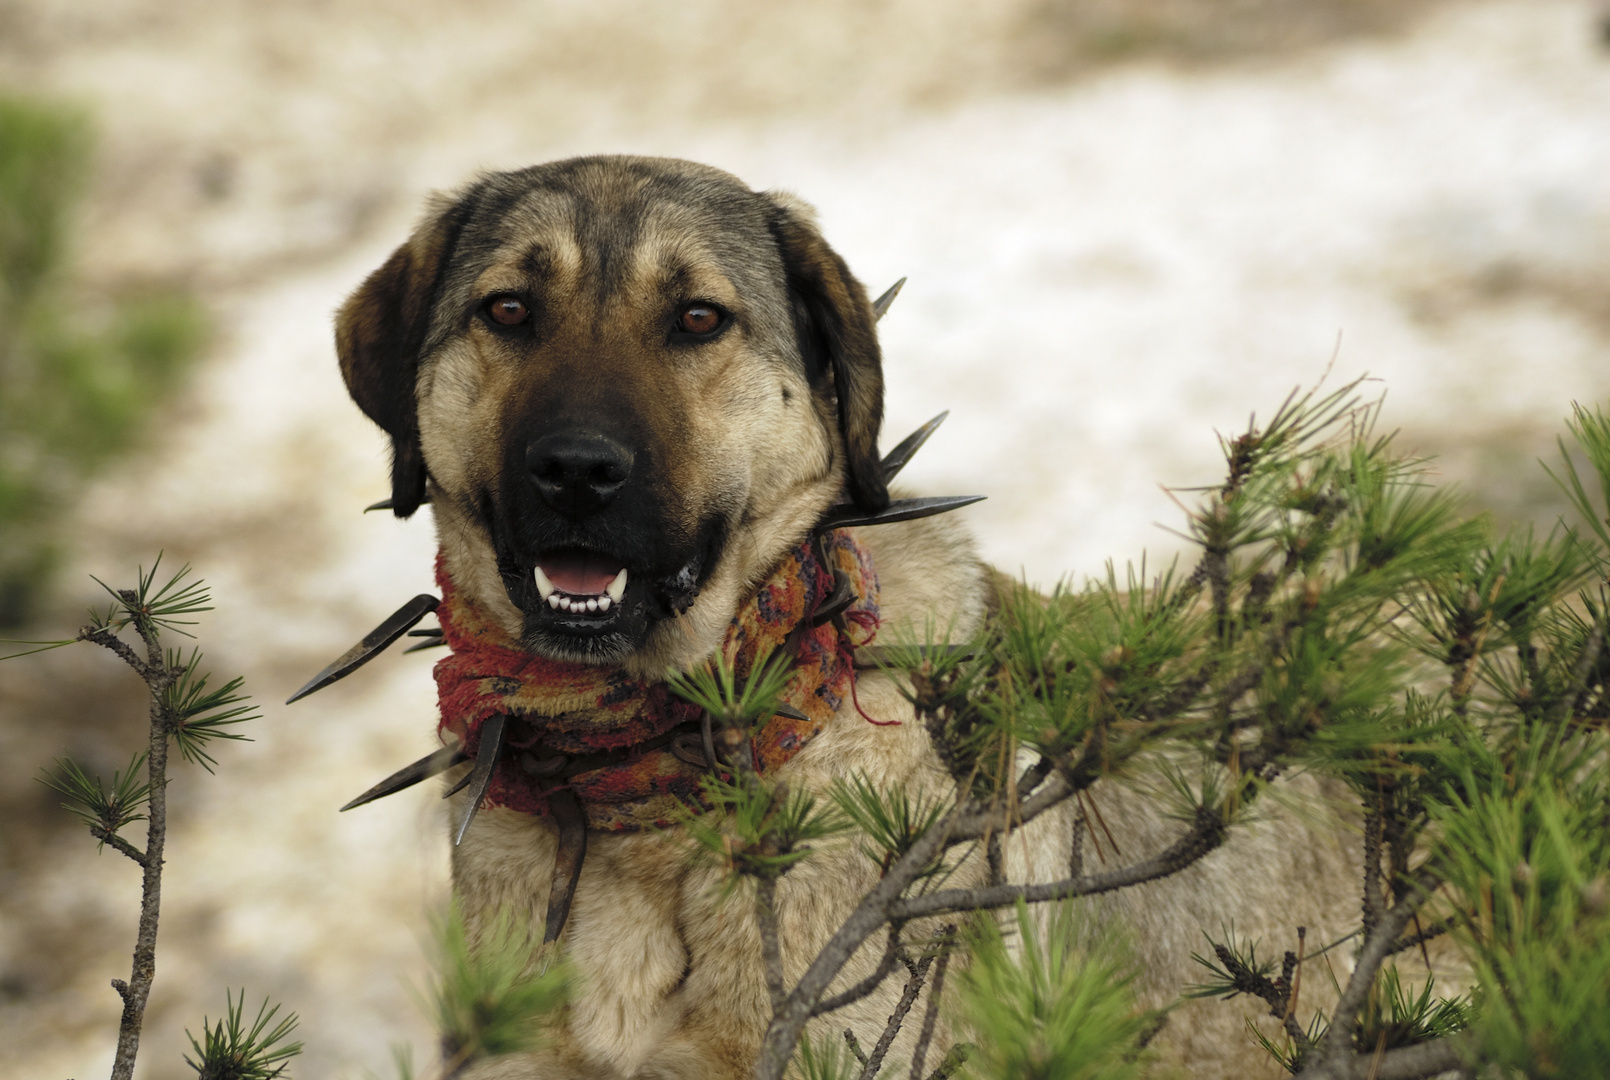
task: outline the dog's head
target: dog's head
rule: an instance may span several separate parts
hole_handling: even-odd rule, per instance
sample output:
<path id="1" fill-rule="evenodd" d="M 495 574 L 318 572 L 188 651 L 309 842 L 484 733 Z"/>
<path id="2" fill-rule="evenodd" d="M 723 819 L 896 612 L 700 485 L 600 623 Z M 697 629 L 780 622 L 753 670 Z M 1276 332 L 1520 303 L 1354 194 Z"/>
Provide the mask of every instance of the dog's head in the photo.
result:
<path id="1" fill-rule="evenodd" d="M 818 233 L 808 208 L 786 196 L 755 192 L 719 170 L 670 159 L 595 156 L 484 176 L 454 196 L 439 197 L 413 236 L 346 301 L 337 318 L 336 342 L 343 375 L 356 402 L 392 439 L 393 510 L 406 518 L 430 495 L 453 580 L 479 600 L 532 650 L 548 656 L 627 665 L 652 674 L 710 651 L 747 588 L 841 495 L 874 510 L 888 502 L 876 451 L 883 383 L 873 315 L 864 290 Z"/>

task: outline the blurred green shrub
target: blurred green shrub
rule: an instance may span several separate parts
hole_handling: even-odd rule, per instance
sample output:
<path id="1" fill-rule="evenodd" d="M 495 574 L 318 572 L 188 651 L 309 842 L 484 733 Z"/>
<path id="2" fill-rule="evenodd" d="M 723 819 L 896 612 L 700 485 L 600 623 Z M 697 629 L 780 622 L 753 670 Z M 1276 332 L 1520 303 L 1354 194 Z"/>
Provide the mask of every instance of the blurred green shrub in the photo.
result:
<path id="1" fill-rule="evenodd" d="M 207 325 L 198 304 L 183 292 L 150 290 L 118 296 L 77 281 L 68 258 L 70 230 L 90 172 L 94 136 L 88 118 L 77 109 L 0 94 L 0 627 L 17 625 L 30 617 L 57 558 L 55 531 L 61 514 L 94 468 L 130 445 L 153 406 L 199 352 Z"/>

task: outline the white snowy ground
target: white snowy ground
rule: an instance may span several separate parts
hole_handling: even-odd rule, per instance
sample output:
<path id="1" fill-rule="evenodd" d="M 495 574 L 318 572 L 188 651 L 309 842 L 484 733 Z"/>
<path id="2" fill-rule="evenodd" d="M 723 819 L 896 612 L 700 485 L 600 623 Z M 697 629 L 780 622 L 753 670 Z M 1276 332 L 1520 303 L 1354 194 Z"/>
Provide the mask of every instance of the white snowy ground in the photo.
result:
<path id="1" fill-rule="evenodd" d="M 1322 376 L 1341 336 L 1331 384 L 1368 372 L 1390 391 L 1385 417 L 1411 444 L 1450 450 L 1455 473 L 1488 468 L 1532 480 L 1513 460 L 1543 449 L 1572 402 L 1610 398 L 1610 62 L 1599 42 L 1592 3 L 1515 0 L 1448 7 L 1406 36 L 1214 70 L 1126 66 L 1060 89 L 978 92 L 818 118 L 806 102 L 737 119 L 662 108 L 651 126 L 608 104 L 543 133 L 518 118 L 519 100 L 494 99 L 476 116 L 420 92 L 421 119 L 378 164 L 390 193 L 455 182 L 473 170 L 590 151 L 667 153 L 719 163 L 754 185 L 788 187 L 818 205 L 826 234 L 874 291 L 905 274 L 911 282 L 883 325 L 891 441 L 944 407 L 952 418 L 906 474 L 919 491 L 990 495 L 967 515 L 991 561 L 1043 583 L 1178 546 L 1157 524 L 1179 520 L 1159 486 L 1209 482 L 1216 472 L 1215 438 Z M 432 745 L 433 701 L 428 658 L 388 655 L 345 682 L 289 709 L 277 702 L 408 596 L 431 587 L 429 512 L 406 524 L 357 510 L 385 493 L 383 441 L 345 398 L 328 338 L 331 309 L 404 235 L 417 201 L 382 197 L 370 216 L 311 255 L 228 274 L 229 238 L 272 255 L 275 219 L 170 238 L 216 274 L 222 343 L 154 449 L 96 487 L 80 513 L 90 535 L 69 571 L 119 579 L 160 546 L 197 563 L 219 603 L 199 629 L 217 670 L 242 673 L 265 710 L 250 744 L 223 747 L 219 776 L 182 771 L 166 881 L 163 941 L 143 1076 L 180 1076 L 181 1028 L 219 1010 L 225 985 L 272 994 L 303 1015 L 300 1077 L 352 1077 L 388 1069 L 387 1044 L 410 1039 L 428 1059 L 430 1037 L 405 987 L 421 977 L 424 915 L 444 894 L 445 846 L 435 797 L 420 790 L 341 816 L 337 805 Z M 19 1077 L 93 1076 L 107 1071 L 117 1003 L 105 980 L 127 972 L 121 944 L 65 992 L 0 1004 L 0 1074 Z M 134 869 L 84 842 L 18 888 L 39 908 L 72 907 L 133 932 Z M 136 104 L 153 98 L 135 54 L 115 63 L 61 63 L 59 81 L 118 111 L 119 78 Z M 450 49 L 421 78 L 446 95 L 456 73 L 475 87 L 475 52 Z M 209 115 L 175 59 L 179 111 Z M 310 131 L 327 121 L 292 87 L 292 100 Z M 215 103 L 246 130 L 237 94 Z M 432 57 L 425 27 L 397 30 Z M 0 926 L 0 956 L 28 929 Z M 227 41 L 205 63 L 227 67 Z M 328 124 L 352 129 L 351 107 Z"/>

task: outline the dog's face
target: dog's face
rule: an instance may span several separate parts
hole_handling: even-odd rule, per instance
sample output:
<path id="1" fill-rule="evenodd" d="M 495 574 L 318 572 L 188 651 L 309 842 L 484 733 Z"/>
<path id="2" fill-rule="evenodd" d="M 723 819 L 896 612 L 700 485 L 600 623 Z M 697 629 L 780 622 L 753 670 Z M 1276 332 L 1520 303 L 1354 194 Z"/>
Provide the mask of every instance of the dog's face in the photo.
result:
<path id="1" fill-rule="evenodd" d="M 806 208 L 786 197 L 754 192 L 719 170 L 668 159 L 581 158 L 482 178 L 455 196 L 439 198 L 419 230 L 343 305 L 336 324 L 342 372 L 357 403 L 393 439 L 393 509 L 406 517 L 430 494 L 452 575 L 532 650 L 553 657 L 626 664 L 650 673 L 709 652 L 745 591 L 841 492 L 869 510 L 888 502 L 876 456 L 883 384 L 872 312 L 864 290 L 818 234 Z"/>

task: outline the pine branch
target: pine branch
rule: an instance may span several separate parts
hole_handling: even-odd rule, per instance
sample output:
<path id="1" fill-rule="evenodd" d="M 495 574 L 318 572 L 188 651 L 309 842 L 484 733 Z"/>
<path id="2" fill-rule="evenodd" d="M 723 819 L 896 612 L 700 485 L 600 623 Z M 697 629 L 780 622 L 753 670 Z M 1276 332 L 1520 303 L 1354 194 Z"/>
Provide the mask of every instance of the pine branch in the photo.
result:
<path id="1" fill-rule="evenodd" d="M 1366 811 L 1364 829 L 1362 927 L 1367 938 L 1381 918 L 1384 906 L 1381 884 L 1381 870 L 1383 811 L 1379 795 L 1369 802 Z"/>
<path id="2" fill-rule="evenodd" d="M 973 1044 L 967 1043 L 957 1043 L 951 1047 L 939 1065 L 928 1075 L 927 1080 L 949 1080 L 967 1061 L 973 1048 Z"/>
<path id="3" fill-rule="evenodd" d="M 1353 1042 L 1359 1013 L 1384 961 L 1411 918 L 1440 883 L 1439 875 L 1423 867 L 1412 878 L 1413 889 L 1384 914 L 1375 928 L 1366 939 L 1348 983 L 1332 1013 L 1332 1021 L 1320 1044 L 1319 1062 L 1298 1076 L 1315 1080 L 1324 1077 L 1352 1076 L 1349 1072 L 1335 1070 L 1351 1068 L 1348 1063 L 1354 1056 Z"/>
<path id="4" fill-rule="evenodd" d="M 870 975 L 845 991 L 817 1004 L 812 1011 L 812 1018 L 837 1010 L 862 999 L 874 992 L 892 972 L 896 964 L 900 962 L 902 952 L 899 941 L 900 923 L 891 923 L 885 951 L 875 971 Z"/>
<path id="5" fill-rule="evenodd" d="M 906 920 L 928 916 L 1005 907 L 1020 901 L 1037 903 L 1110 892 L 1172 875 L 1204 857 L 1224 842 L 1226 828 L 1221 816 L 1210 808 L 1200 808 L 1194 826 L 1166 850 L 1151 858 L 1118 870 L 1039 884 L 1008 884 L 990 887 L 951 889 L 891 902 L 886 909 L 889 918 Z"/>
<path id="6" fill-rule="evenodd" d="M 1438 921 L 1412 935 L 1400 939 L 1392 944 L 1389 950 L 1389 955 L 1393 955 L 1406 950 L 1420 946 L 1445 934 L 1455 925 L 1455 921 L 1450 917 Z"/>
<path id="7" fill-rule="evenodd" d="M 952 923 L 942 929 L 938 946 L 938 957 L 922 1027 L 914 1051 L 909 1075 L 911 1080 L 922 1080 L 926 1052 L 935 1030 L 945 978 L 954 940 L 955 927 Z"/>
<path id="8" fill-rule="evenodd" d="M 874 1080 L 881 1068 L 884 1059 L 903 1025 L 904 1021 L 921 990 L 928 970 L 935 958 L 931 953 L 914 962 L 908 961 L 909 978 L 893 1013 L 889 1016 L 884 1030 L 865 1061 L 858 1080 Z"/>
<path id="9" fill-rule="evenodd" d="M 148 669 L 145 661 L 141 660 L 134 649 L 120 639 L 112 628 L 105 626 L 87 625 L 79 631 L 78 640 L 89 642 L 106 648 L 121 658 L 143 678 L 147 677 Z"/>
<path id="10" fill-rule="evenodd" d="M 147 854 L 120 836 L 97 826 L 91 826 L 90 833 L 103 843 L 108 844 L 143 867 L 149 863 Z"/>
<path id="11" fill-rule="evenodd" d="M 139 923 L 127 991 L 122 994 L 124 1002 L 111 1080 L 132 1080 L 145 1011 L 156 968 L 156 945 L 160 915 L 162 872 L 166 833 L 166 777 L 169 742 L 167 718 L 163 708 L 163 695 L 174 674 L 162 668 L 160 647 L 149 647 L 151 658 L 141 673 L 151 691 L 149 744 L 147 752 L 147 772 L 149 788 L 146 849 L 141 864 L 144 869 Z"/>
<path id="12" fill-rule="evenodd" d="M 115 601 L 104 613 L 92 611 L 92 619 L 73 639 L 101 646 L 122 659 L 144 681 L 149 695 L 147 749 L 135 756 L 127 770 L 115 773 L 109 790 L 98 777 L 92 781 L 71 759 L 60 760 L 57 773 L 40 778 L 68 799 L 63 805 L 82 821 L 97 840 L 111 846 L 143 868 L 140 910 L 129 980 L 112 979 L 110 983 L 123 1000 L 111 1080 L 132 1080 L 146 1009 L 155 974 L 167 821 L 166 795 L 170 742 L 178 742 L 181 753 L 210 767 L 212 760 L 199 746 L 209 738 L 241 738 L 223 728 L 252 718 L 239 693 L 239 678 L 209 693 L 205 676 L 195 676 L 199 652 L 186 661 L 176 652 L 164 653 L 160 637 L 165 630 L 188 635 L 181 627 L 193 624 L 182 616 L 208 610 L 209 596 L 200 581 L 187 581 L 187 566 L 159 586 L 155 580 L 160 557 L 148 572 L 141 568 L 135 589 L 114 589 L 95 579 Z M 231 1000 L 228 1013 L 217 1029 L 203 1026 L 209 1047 L 220 1038 L 238 1049 L 257 1043 L 274 1011 L 266 1005 L 249 1031 L 240 1026 L 240 1007 Z M 119 829 L 142 818 L 147 823 L 144 851 L 119 835 Z M 142 649 L 119 638 L 119 631 L 133 626 Z M 290 1029 L 283 1022 L 262 1045 L 274 1042 Z M 143 784 L 135 778 L 142 763 L 146 772 Z M 274 1062 L 290 1055 L 277 1050 L 271 1057 Z M 249 1079 L 247 1073 L 227 1072 L 229 1077 Z M 259 1080 L 278 1074 L 278 1069 L 263 1072 Z M 205 1077 L 227 1075 L 200 1069 Z"/>
<path id="13" fill-rule="evenodd" d="M 778 927 L 775 904 L 777 878 L 769 876 L 757 877 L 755 908 L 760 940 L 764 974 L 772 1008 L 774 1012 L 783 1004 L 784 990 Z"/>
<path id="14" fill-rule="evenodd" d="M 852 1028 L 846 1028 L 843 1032 L 844 1039 L 849 1049 L 860 1064 L 865 1065 L 869 1059 L 859 1042 Z"/>
<path id="15" fill-rule="evenodd" d="M 1347 1053 L 1342 1059 L 1304 1069 L 1294 1080 L 1425 1080 L 1466 1066 L 1473 1048 L 1464 1037 L 1450 1037 L 1386 1051 L 1378 1055 L 1373 1052 L 1361 1054 Z"/>

